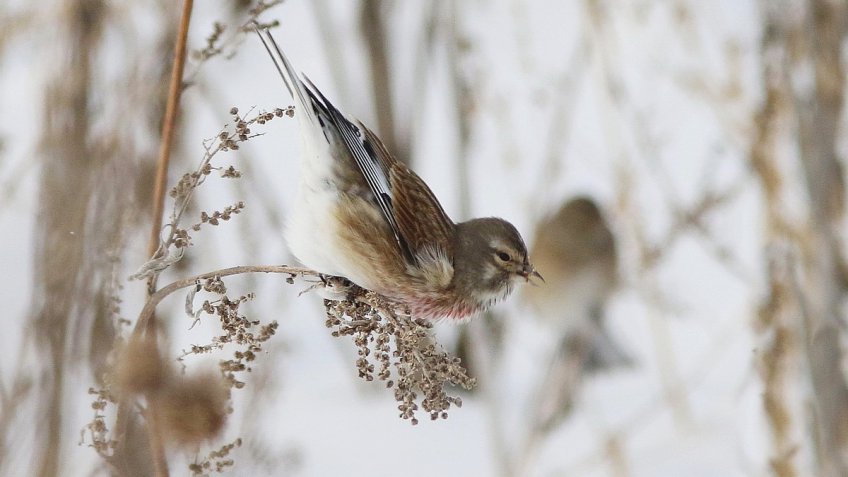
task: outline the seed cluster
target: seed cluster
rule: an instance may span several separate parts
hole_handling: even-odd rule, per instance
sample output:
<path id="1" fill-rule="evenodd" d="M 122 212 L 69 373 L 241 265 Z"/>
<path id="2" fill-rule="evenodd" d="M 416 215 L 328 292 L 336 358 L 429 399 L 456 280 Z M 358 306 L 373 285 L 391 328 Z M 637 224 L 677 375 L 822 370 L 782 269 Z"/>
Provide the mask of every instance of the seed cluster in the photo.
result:
<path id="1" fill-rule="evenodd" d="M 242 445 L 242 439 L 238 438 L 234 441 L 224 445 L 220 448 L 209 452 L 205 459 L 193 463 L 189 465 L 189 469 L 194 477 L 207 476 L 210 471 L 221 473 L 234 466 L 235 461 L 229 457 L 230 452 Z"/>
<path id="2" fill-rule="evenodd" d="M 99 455 L 105 459 L 110 457 L 118 442 L 112 438 L 106 423 L 106 410 L 109 405 L 114 405 L 117 401 L 115 397 L 105 389 L 101 389 L 89 388 L 88 394 L 94 396 L 94 401 L 90 404 L 95 413 L 92 421 L 86 424 L 81 434 L 80 445 L 85 442 L 86 432 L 88 435 L 89 446 L 93 448 Z"/>
<path id="3" fill-rule="evenodd" d="M 213 277 L 202 282 L 200 286 L 203 290 L 221 296 L 216 299 L 203 301 L 200 308 L 203 313 L 218 317 L 222 334 L 213 338 L 211 343 L 204 345 L 192 345 L 190 350 L 184 351 L 180 359 L 192 354 L 201 354 L 208 353 L 216 349 L 222 349 L 228 344 L 234 344 L 241 347 L 232 353 L 234 358 L 220 361 L 219 365 L 225 380 L 233 388 L 240 389 L 244 387 L 245 383 L 237 378 L 237 373 L 252 371 L 249 363 L 254 361 L 264 345 L 276 332 L 278 324 L 275 320 L 263 326 L 258 320 L 251 320 L 240 313 L 240 306 L 256 296 L 252 293 L 240 296 L 234 300 L 228 297 L 226 285 L 220 277 Z"/>
<path id="4" fill-rule="evenodd" d="M 372 382 L 375 377 L 385 383 L 387 388 L 394 388 L 394 396 L 398 404 L 399 416 L 410 421 L 414 425 L 418 423 L 416 412 L 420 409 L 429 414 L 432 420 L 448 418 L 448 409 L 453 405 L 461 408 L 461 398 L 447 395 L 444 385 L 457 386 L 470 390 L 477 382 L 467 374 L 459 359 L 445 352 L 433 339 L 431 323 L 411 318 L 405 310 L 374 293 L 352 285 L 345 300 L 324 300 L 327 318 L 325 325 L 332 330 L 333 337 L 351 336 L 358 351 L 356 365 L 359 377 Z"/>
<path id="5" fill-rule="evenodd" d="M 110 404 L 118 406 L 115 428 L 123 440 L 129 420 L 137 417 L 120 410 L 137 408 L 150 425 L 151 440 L 194 451 L 219 435 L 232 409 L 231 391 L 245 386 L 241 373 L 250 372 L 252 363 L 261 355 L 262 347 L 276 332 L 277 322 L 263 325 L 242 315 L 238 308 L 253 297 L 252 292 L 234 299 L 227 296 L 227 287 L 219 276 L 207 279 L 195 281 L 186 299 L 186 311 L 196 322 L 203 313 L 217 317 L 222 331 L 207 345 L 193 345 L 190 351 L 183 351 L 180 361 L 190 354 L 204 353 L 227 348 L 230 359 L 220 360 L 218 370 L 204 372 L 177 370 L 158 341 L 158 335 L 144 332 L 134 333 L 125 343 L 122 339 L 111 357 L 110 367 L 102 389 L 92 389 L 94 418 L 83 430 L 82 442 L 88 442 L 106 462 L 125 459 L 126 449 L 120 448 L 107 427 L 106 418 Z M 223 179 L 239 179 L 242 173 L 233 165 L 216 165 L 212 160 L 221 153 L 238 149 L 240 143 L 260 135 L 250 129 L 255 123 L 264 124 L 276 118 L 293 117 L 293 108 L 254 113 L 252 109 L 242 116 L 236 107 L 229 110 L 233 120 L 219 134 L 203 142 L 204 154 L 194 171 L 183 175 L 169 193 L 173 201 L 172 212 L 162 230 L 158 250 L 131 278 L 136 280 L 156 278 L 161 272 L 179 261 L 191 244 L 191 234 L 206 226 L 217 226 L 243 211 L 246 203 L 238 201 L 219 210 L 201 211 L 197 223 L 186 227 L 182 222 L 196 191 L 216 170 Z M 193 475 L 203 475 L 212 471 L 222 472 L 235 464 L 229 455 L 242 441 L 237 440 L 209 453 L 202 461 L 193 463 L 190 469 Z M 215 46 L 224 30 L 217 25 L 208 42 L 208 54 L 220 53 Z M 194 296 L 201 291 L 212 295 L 195 311 Z M 143 311 L 138 323 L 146 316 Z"/>

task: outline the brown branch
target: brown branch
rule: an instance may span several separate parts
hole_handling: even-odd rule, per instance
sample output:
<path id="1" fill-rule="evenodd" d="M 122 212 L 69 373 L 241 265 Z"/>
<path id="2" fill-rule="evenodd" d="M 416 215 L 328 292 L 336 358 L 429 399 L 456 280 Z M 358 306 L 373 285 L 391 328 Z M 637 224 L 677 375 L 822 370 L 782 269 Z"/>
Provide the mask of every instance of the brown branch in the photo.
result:
<path id="1" fill-rule="evenodd" d="M 280 273 L 295 276 L 300 275 L 319 276 L 312 270 L 282 265 L 283 266 L 239 266 L 209 272 L 178 280 L 156 291 L 150 295 L 140 313 L 132 334 L 132 338 L 139 338 L 148 330 L 155 315 L 155 309 L 162 300 L 171 294 L 179 290 L 196 284 L 200 281 L 216 277 L 221 277 L 249 273 Z M 157 476 L 168 475 L 163 444 L 158 429 L 159 423 L 153 411 L 153 400 L 148 397 L 148 410 L 146 414 L 151 451 L 155 459 L 154 466 Z M 129 428 L 133 403 L 125 398 L 118 402 L 114 438 L 123 447 Z M 127 463 L 114 460 L 111 464 L 118 469 L 125 469 Z M 120 459 L 124 455 L 120 446 L 114 454 Z"/>
<path id="2" fill-rule="evenodd" d="M 165 113 L 163 121 L 161 139 L 154 185 L 151 232 L 147 253 L 152 256 L 159 247 L 168 171 L 176 121 L 181 93 L 185 62 L 187 37 L 194 0 L 184 0 L 179 28 L 175 42 L 173 64 Z M 156 411 L 149 399 L 148 404 L 148 436 L 156 477 L 167 477 L 169 473 L 167 463 L 167 458 L 162 440 Z M 154 292 L 156 285 L 156 275 L 148 281 L 148 295 Z M 118 416 L 125 419 L 116 423 L 116 428 L 127 419 L 126 409 L 118 409 Z M 139 331 L 141 322 L 137 322 L 135 331 Z M 144 325 L 153 324 L 152 319 Z"/>
<path id="3" fill-rule="evenodd" d="M 154 316 L 155 309 L 162 300 L 171 294 L 181 289 L 195 285 L 200 281 L 208 279 L 250 273 L 266 273 L 287 274 L 293 276 L 319 276 L 318 272 L 309 269 L 282 265 L 264 265 L 251 266 L 238 266 L 204 273 L 175 281 L 153 293 L 148 299 L 139 315 L 136 326 L 133 332 L 133 337 L 140 337 Z"/>
<path id="4" fill-rule="evenodd" d="M 158 410 L 158 406 L 155 405 L 155 400 L 152 396 L 148 395 L 147 400 L 148 406 L 144 415 L 147 422 L 147 430 L 149 437 L 150 446 L 154 475 L 157 477 L 166 477 L 170 474 L 167 464 L 167 456 L 165 450 L 160 416 Z"/>
<path id="5" fill-rule="evenodd" d="M 827 477 L 843 476 L 848 473 L 848 459 L 843 452 L 848 438 L 848 413 L 844 404 L 848 398 L 848 387 L 842 370 L 843 354 L 840 343 L 842 306 L 845 296 L 842 273 L 839 264 L 844 262 L 840 225 L 843 221 L 845 196 L 844 169 L 838 153 L 839 129 L 844 106 L 845 72 L 841 61 L 844 41 L 848 33 L 848 23 L 845 19 L 848 9 L 845 3 L 811 0 L 802 34 L 795 37 L 807 44 L 806 54 L 799 61 L 812 62 L 815 79 L 813 87 L 805 87 L 803 83 L 795 85 L 795 112 L 797 117 L 799 145 L 810 209 L 810 248 L 816 252 L 804 254 L 804 289 L 799 295 L 803 319 L 803 351 L 806 356 L 813 393 L 812 410 L 819 475 Z"/>
<path id="6" fill-rule="evenodd" d="M 167 187 L 167 175 L 175 126 L 182 86 L 182 79 L 185 65 L 187 34 L 192 10 L 193 0 L 184 0 L 181 20 L 175 44 L 173 66 L 166 109 L 162 129 L 162 133 L 157 166 L 153 198 L 153 213 L 150 239 L 148 249 L 148 255 L 152 256 L 157 250 L 159 246 L 165 195 Z"/>
<path id="7" fill-rule="evenodd" d="M 789 281 L 790 273 L 784 260 L 776 253 L 766 255 L 766 273 L 767 291 L 758 308 L 755 330 L 764 342 L 761 347 L 758 369 L 763 384 L 762 406 L 771 434 L 771 449 L 768 461 L 772 474 L 778 477 L 794 477 L 798 475 L 797 456 L 798 443 L 793 431 L 798 424 L 789 402 L 788 384 L 797 344 L 792 321 L 795 315 Z M 782 209 L 785 175 L 779 166 L 777 150 L 782 122 L 786 120 L 789 91 L 786 63 L 786 39 L 789 34 L 784 23 L 781 10 L 763 1 L 763 33 L 760 45 L 760 54 L 763 59 L 760 74 L 765 95 L 753 118 L 754 135 L 749 154 L 749 160 L 762 191 L 766 219 L 765 246 L 773 249 L 783 243 L 790 229 Z"/>

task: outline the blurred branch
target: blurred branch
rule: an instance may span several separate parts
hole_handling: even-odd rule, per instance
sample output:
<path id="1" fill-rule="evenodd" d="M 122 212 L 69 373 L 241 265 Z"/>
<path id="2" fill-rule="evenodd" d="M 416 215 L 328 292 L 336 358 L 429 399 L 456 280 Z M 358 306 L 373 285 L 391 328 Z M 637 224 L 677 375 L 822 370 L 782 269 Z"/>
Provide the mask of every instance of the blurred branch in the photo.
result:
<path id="1" fill-rule="evenodd" d="M 537 198 L 537 203 L 532 204 L 532 211 L 536 214 L 548 213 L 545 206 L 551 199 L 549 191 L 551 187 L 560 176 L 561 165 L 564 161 L 566 149 L 573 130 L 572 124 L 575 117 L 575 105 L 580 95 L 583 82 L 581 81 L 587 70 L 586 66 L 593 53 L 593 45 L 588 34 L 583 33 L 566 62 L 566 66 L 554 85 L 553 113 L 548 134 L 549 138 L 543 154 L 544 164 L 539 168 L 540 174 L 536 190 L 541 192 L 533 196 Z"/>
<path id="2" fill-rule="evenodd" d="M 690 206 L 683 208 L 672 205 L 676 209 L 673 213 L 674 219 L 663 237 L 651 244 L 644 243 L 641 252 L 641 269 L 646 270 L 656 267 L 667 251 L 672 249 L 678 240 L 690 232 L 695 232 L 706 244 L 716 246 L 711 251 L 718 260 L 726 265 L 726 268 L 744 280 L 750 278 L 739 263 L 723 248 L 716 241 L 706 222 L 709 215 L 720 212 L 721 208 L 727 206 L 744 191 L 748 183 L 749 178 L 745 177 L 721 191 L 704 191 L 696 202 Z"/>
<path id="3" fill-rule="evenodd" d="M 472 88 L 471 81 L 463 74 L 461 66 L 462 56 L 468 50 L 468 41 L 459 29 L 458 0 L 453 0 L 443 4 L 442 18 L 445 24 L 443 28 L 444 41 L 448 57 L 450 88 L 456 112 L 455 118 L 458 135 L 458 142 L 456 154 L 457 188 L 459 196 L 459 217 L 463 220 L 469 219 L 472 209 L 471 203 L 470 170 L 468 149 L 472 126 L 472 113 L 477 99 Z"/>
<path id="4" fill-rule="evenodd" d="M 336 88 L 340 104 L 349 104 L 350 95 L 349 90 L 349 79 L 346 57 L 343 53 L 342 40 L 334 23 L 330 8 L 327 4 L 327 0 L 314 0 L 307 3 L 311 8 L 323 46 L 323 50 L 326 56 L 333 82 Z"/>
<path id="5" fill-rule="evenodd" d="M 793 267 L 792 249 L 769 255 L 770 293 L 761 310 L 759 325 L 771 340 L 763 353 L 764 406 L 772 431 L 777 454 L 772 460 L 772 470 L 779 476 L 797 476 L 792 459 L 799 445 L 791 438 L 791 416 L 786 398 L 785 382 L 794 342 L 799 342 L 807 363 L 807 375 L 811 381 L 813 406 L 811 420 L 820 475 L 831 477 L 848 475 L 848 456 L 844 451 L 848 438 L 848 387 L 843 370 L 840 331 L 844 330 L 841 305 L 846 293 L 840 230 L 844 217 L 844 171 L 836 152 L 838 131 L 844 104 L 845 73 L 841 62 L 846 34 L 848 9 L 845 3 L 812 0 L 804 4 L 806 11 L 799 22 L 797 12 L 788 13 L 785 8 L 763 2 L 765 24 L 761 50 L 763 61 L 762 82 L 765 86 L 766 98 L 755 120 L 757 135 L 751 154 L 752 165 L 760 178 L 767 206 L 768 241 L 801 250 L 802 270 Z M 781 191 L 783 180 L 776 162 L 775 144 L 780 138 L 781 120 L 797 124 L 798 158 L 803 169 L 809 208 L 808 230 L 794 231 L 782 214 Z M 796 70 L 812 71 L 814 81 L 797 81 Z M 796 318 L 790 305 L 800 310 L 800 322 Z"/>
<path id="6" fill-rule="evenodd" d="M 415 59 L 413 67 L 413 79 L 412 89 L 409 96 L 411 104 L 407 106 L 408 115 L 406 125 L 399 124 L 397 130 L 398 142 L 406 144 L 408 156 L 406 160 L 408 166 L 413 167 L 414 155 L 414 135 L 418 127 L 427 120 L 428 109 L 427 105 L 428 89 L 431 84 L 430 77 L 430 66 L 436 46 L 440 6 L 438 2 L 423 2 L 422 7 L 423 11 L 420 16 L 421 20 L 421 29 L 417 43 L 417 51 L 413 52 Z M 405 125 L 406 137 L 402 132 Z"/>
<path id="7" fill-rule="evenodd" d="M 793 314 L 788 271 L 783 259 L 783 254 L 778 253 L 790 227 L 783 216 L 782 203 L 783 176 L 778 165 L 776 148 L 788 103 L 788 80 L 786 72 L 786 46 L 784 42 L 788 35 L 784 22 L 783 7 L 761 0 L 763 28 L 760 50 L 762 60 L 761 81 L 766 95 L 753 119 L 755 133 L 750 151 L 750 161 L 761 186 L 766 213 L 766 228 L 765 235 L 766 249 L 771 252 L 766 255 L 767 267 L 766 277 L 768 289 L 758 309 L 755 329 L 765 342 L 761 352 L 759 369 L 764 388 L 762 398 L 765 415 L 772 434 L 772 450 L 769 463 L 772 472 L 778 477 L 795 477 L 798 473 L 795 462 L 798 445 L 792 434 L 794 423 L 788 396 L 787 382 L 795 341 L 790 321 Z"/>
<path id="8" fill-rule="evenodd" d="M 11 471 L 10 466 L 8 464 L 11 460 L 11 442 L 9 442 L 14 435 L 12 428 L 12 424 L 15 419 L 20 417 L 19 408 L 29 400 L 33 389 L 33 379 L 28 373 L 18 372 L 11 378 L 10 389 L 7 389 L 2 380 L 0 380 L 0 475 L 12 475 L 8 472 L 4 472 L 4 470 Z M 20 369 L 23 367 L 18 366 L 12 369 Z"/>
<path id="9" fill-rule="evenodd" d="M 791 37 L 806 44 L 802 51 L 809 56 L 795 58 L 798 68 L 812 62 L 815 83 L 795 87 L 796 111 L 798 118 L 798 137 L 807 193 L 810 201 L 811 217 L 810 253 L 805 254 L 806 287 L 799 299 L 803 306 L 804 346 L 813 391 L 814 417 L 819 468 L 822 477 L 840 477 L 848 474 L 848 386 L 842 366 L 843 356 L 840 341 L 840 330 L 844 331 L 845 319 L 842 315 L 842 306 L 846 293 L 842 267 L 843 262 L 841 234 L 844 216 L 845 196 L 844 169 L 837 152 L 838 132 L 843 112 L 845 85 L 844 46 L 848 30 L 848 5 L 845 1 L 810 0 L 802 33 Z"/>
<path id="10" fill-rule="evenodd" d="M 493 355 L 494 351 L 493 344 L 487 325 L 487 320 L 492 320 L 496 318 L 489 312 L 467 324 L 467 337 L 461 334 L 460 339 L 465 338 L 469 345 L 469 355 L 476 374 L 478 378 L 480 393 L 484 401 L 487 423 L 489 430 L 488 435 L 493 447 L 493 454 L 496 458 L 497 467 L 497 475 L 513 475 L 511 462 L 510 447 L 507 443 L 501 426 L 502 416 L 494 384 L 496 378 Z"/>
<path id="11" fill-rule="evenodd" d="M 88 207 L 94 184 L 92 178 L 106 161 L 92 152 L 89 146 L 91 135 L 91 92 L 94 67 L 93 60 L 98 50 L 107 6 L 100 0 L 76 0 L 63 7 L 62 28 L 62 67 L 47 86 L 44 99 L 45 115 L 41 142 L 43 157 L 38 197 L 38 214 L 33 234 L 36 239 L 34 254 L 32 324 L 38 350 L 42 357 L 36 434 L 37 444 L 33 465 L 38 475 L 48 477 L 61 473 L 62 439 L 66 423 L 63 416 L 65 407 L 64 390 L 70 366 L 68 352 L 76 348 L 69 332 L 78 322 L 88 319 L 86 314 L 79 312 L 89 300 L 87 285 L 90 277 L 83 278 L 81 271 L 87 259 L 85 231 Z"/>
<path id="12" fill-rule="evenodd" d="M 692 362 L 699 363 L 688 371 L 684 379 L 677 383 L 674 392 L 683 393 L 695 393 L 708 384 L 708 378 L 710 374 L 715 372 L 717 363 L 716 356 L 723 356 L 732 342 L 741 338 L 737 330 L 736 323 L 745 318 L 734 316 L 726 319 L 720 329 L 712 338 L 709 344 Z M 627 418 L 607 431 L 606 434 L 620 441 L 634 440 L 639 433 L 645 431 L 651 422 L 655 421 L 669 411 L 661 394 L 654 396 L 645 396 L 647 402 L 641 405 Z M 588 474 L 592 468 L 608 463 L 609 450 L 606 443 L 576 460 L 566 469 L 557 470 L 556 475 L 581 475 Z M 659 444 L 663 452 L 667 450 L 664 444 Z"/>
<path id="13" fill-rule="evenodd" d="M 386 2 L 379 0 L 362 0 L 360 8 L 359 25 L 361 33 L 366 45 L 370 67 L 370 82 L 377 121 L 377 129 L 388 150 L 403 162 L 408 162 L 410 155 L 409 144 L 399 144 L 394 115 L 393 92 L 391 77 L 389 69 L 388 44 L 386 37 L 388 22 L 385 10 L 387 6 Z"/>
<path id="14" fill-rule="evenodd" d="M 0 56 L 2 56 L 3 50 L 14 40 L 16 36 L 30 32 L 35 26 L 37 21 L 40 17 L 38 8 L 36 7 L 29 10 L 25 10 L 13 12 L 0 12 Z"/>
<path id="15" fill-rule="evenodd" d="M 535 393 L 528 431 L 517 457 L 515 476 L 529 475 L 545 440 L 549 435 L 573 411 L 576 394 L 582 382 L 584 366 L 589 350 L 588 341 L 576 339 L 569 342 L 570 334 L 559 342 L 553 353 L 547 373 Z"/>
<path id="16" fill-rule="evenodd" d="M 33 160 L 34 153 L 26 151 L 16 163 L 12 164 L 4 164 L 4 169 L 6 169 L 5 177 L 0 178 L 0 216 L 11 209 L 18 191 L 26 182 L 26 177 L 38 169 L 38 161 Z"/>
<path id="17" fill-rule="evenodd" d="M 664 194 L 667 203 L 674 204 L 679 203 L 674 187 L 677 183 L 669 175 L 658 159 L 663 156 L 658 151 L 657 143 L 648 128 L 652 123 L 637 113 L 631 99 L 633 95 L 628 90 L 620 69 L 614 67 L 613 56 L 620 51 L 615 34 L 615 22 L 611 20 L 609 7 L 601 0 L 584 0 L 583 5 L 590 30 L 590 37 L 596 46 L 594 50 L 599 64 L 598 79 L 604 93 L 602 97 L 607 116 L 603 122 L 612 131 L 607 136 L 612 143 L 612 153 L 616 159 L 623 161 L 628 155 L 625 144 L 625 120 L 629 120 L 629 125 L 635 132 L 635 138 L 643 159 L 651 163 L 651 171 L 661 175 L 656 188 Z M 669 405 L 674 411 L 675 422 L 678 426 L 690 423 L 692 414 L 686 393 L 678 391 L 681 379 L 677 357 L 672 343 L 670 331 L 662 310 L 665 297 L 657 282 L 656 274 L 640 274 L 639 287 L 646 295 L 653 308 L 648 315 L 661 379 Z M 630 215 L 633 227 L 638 229 L 635 236 L 644 251 L 647 241 L 643 232 L 642 211 L 633 211 Z"/>

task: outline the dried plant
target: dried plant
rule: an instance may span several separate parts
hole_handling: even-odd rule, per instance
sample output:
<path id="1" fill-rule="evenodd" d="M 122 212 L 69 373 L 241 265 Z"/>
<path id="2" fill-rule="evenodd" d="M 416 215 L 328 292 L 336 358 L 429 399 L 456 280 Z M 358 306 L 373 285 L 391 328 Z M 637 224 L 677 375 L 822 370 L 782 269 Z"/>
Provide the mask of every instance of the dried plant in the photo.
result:
<path id="1" fill-rule="evenodd" d="M 358 349 L 357 366 L 359 377 L 372 382 L 375 376 L 386 384 L 386 388 L 393 388 L 401 418 L 410 420 L 412 424 L 417 424 L 416 411 L 420 409 L 429 414 L 431 419 L 446 419 L 451 405 L 462 407 L 461 398 L 446 395 L 445 385 L 460 386 L 467 390 L 475 386 L 475 380 L 469 377 L 457 358 L 447 354 L 435 340 L 430 332 L 432 326 L 430 322 L 414 319 L 407 311 L 386 301 L 383 297 L 350 284 L 343 300 L 325 300 L 327 315 L 326 326 L 333 329 L 333 337 L 350 336 Z"/>
<path id="2" fill-rule="evenodd" d="M 848 268 L 845 256 L 844 125 L 846 3 L 823 0 L 759 1 L 760 31 L 741 39 L 698 34 L 706 23 L 693 2 L 642 2 L 630 9 L 612 9 L 597 0 L 576 2 L 578 33 L 569 50 L 547 52 L 544 65 L 527 46 L 548 38 L 528 24 L 500 36 L 518 45 L 522 89 L 504 92 L 492 73 L 515 59 L 509 49 L 490 65 L 483 31 L 463 21 L 473 9 L 457 1 L 414 8 L 365 0 L 347 10 L 332 8 L 326 0 L 309 2 L 342 104 L 356 87 L 372 96 L 374 120 L 391 149 L 405 160 L 421 149 L 414 134 L 444 97 L 453 115 L 439 127 L 453 127 L 458 157 L 454 183 L 461 216 L 475 209 L 471 177 L 486 146 L 506 156 L 523 150 L 521 169 L 538 179 L 524 205 L 531 220 L 584 161 L 616 170 L 608 192 L 619 199 L 613 214 L 624 238 L 626 300 L 646 311 L 658 383 L 655 396 L 608 421 L 588 416 L 599 438 L 588 454 L 552 464 L 546 446 L 569 436 L 564 427 L 587 418 L 581 397 L 580 357 L 553 351 L 549 372 L 530 384 L 527 403 L 504 399 L 491 385 L 475 396 L 486 409 L 495 467 L 503 476 L 533 473 L 542 465 L 569 465 L 560 473 L 581 475 L 606 464 L 612 475 L 627 475 L 647 423 L 670 415 L 677 426 L 704 400 L 688 398 L 731 345 L 722 342 L 679 362 L 666 319 L 703 312 L 688 308 L 690 298 L 664 289 L 682 250 L 695 243 L 713 267 L 744 288 L 745 309 L 732 318 L 753 324 L 754 352 L 740 365 L 754 368 L 744 380 L 759 379 L 755 390 L 770 446 L 755 463 L 771 476 L 844 476 L 848 467 L 848 389 L 844 374 L 844 323 Z M 82 430 L 80 442 L 95 452 L 112 475 L 185 474 L 176 462 L 182 456 L 190 474 L 241 473 L 252 444 L 265 456 L 278 454 L 245 427 L 233 430 L 240 389 L 267 396 L 256 374 L 276 372 L 261 358 L 279 349 L 288 324 L 285 315 L 278 323 L 249 310 L 257 288 L 229 278 L 241 275 L 307 286 L 322 294 L 328 332 L 356 350 L 350 371 L 395 397 L 398 417 L 416 425 L 423 418 L 441 419 L 462 402 L 455 394 L 476 384 L 465 368 L 436 342 L 431 324 L 413 319 L 405 309 L 340 278 L 286 265 L 243 265 L 188 275 L 187 263 L 207 229 L 235 221 L 252 232 L 255 212 L 265 207 L 264 226 L 279 229 L 281 215 L 271 194 L 257 200 L 238 178 L 251 175 L 244 141 L 254 140 L 266 122 L 295 115 L 292 109 L 232 111 L 230 125 L 204 144 L 198 164 L 156 193 L 151 179 L 160 128 L 174 136 L 160 148 L 183 157 L 189 114 L 178 120 L 180 98 L 167 90 L 169 70 L 159 60 L 182 48 L 194 62 L 173 74 L 177 92 L 196 86 L 216 111 L 226 111 L 203 75 L 206 64 L 232 58 L 243 44 L 245 27 L 278 25 L 261 17 L 283 0 L 237 0 L 209 25 L 204 40 L 190 49 L 180 40 L 179 5 L 166 2 L 154 8 L 162 31 L 153 37 L 155 67 L 128 54 L 114 87 L 104 88 L 104 44 L 137 8 L 98 0 L 72 0 L 59 11 L 63 57 L 70 60 L 47 80 L 39 161 L 8 163 L 0 184 L 7 214 L 27 174 L 40 167 L 28 342 L 32 342 L 0 383 L 0 474 L 19 471 L 14 450 L 24 439 L 33 450 L 34 474 L 61 475 L 69 453 L 64 433 L 79 379 L 90 381 L 91 420 Z M 674 89 L 713 114 L 702 134 L 718 143 L 694 189 L 669 167 L 664 135 L 678 132 L 654 114 L 651 95 L 635 89 L 645 78 Z M 692 47 L 691 65 L 669 63 L 670 72 L 646 75 L 621 39 L 639 29 L 648 16 L 652 26 L 668 18 L 674 42 Z M 479 319 L 466 328 L 474 373 L 486 385 L 514 371 L 510 347 L 516 319 L 497 322 L 507 331 L 495 337 Z M 38 4 L 0 11 L 0 54 L 17 49 L 16 37 L 44 26 Z M 761 252 L 738 246 L 722 222 L 746 206 L 762 212 Z M 156 199 L 170 208 L 150 231 L 152 248 L 127 285 L 126 258 Z M 513 133 L 526 105 L 549 131 L 541 162 Z M 212 337 L 181 350 L 168 347 L 170 325 L 214 329 Z M 198 191 L 211 179 L 240 187 L 227 202 L 199 204 Z M 596 105 L 602 113 L 603 148 L 587 151 L 582 130 Z M 129 321 L 122 300 L 136 295 L 147 280 L 150 294 Z M 393 72 L 404 64 L 413 55 L 412 94 Z M 407 41 L 390 41 L 400 26 L 418 37 L 411 56 Z M 174 294 L 184 299 L 184 312 L 172 313 L 160 303 Z M 737 324 L 709 339 L 747 339 Z M 724 47 L 738 56 L 712 71 Z M 126 97 L 126 107 L 104 108 L 101 100 Z M 4 143 L 17 147 L 17 132 L 2 130 Z M 517 18 L 531 10 L 523 4 L 510 7 Z M 351 62 L 364 59 L 365 82 Z M 349 55 L 351 35 L 357 36 L 357 55 Z M 198 368 L 199 361 L 215 361 L 213 370 Z M 523 103 L 505 107 L 501 95 Z M 160 160 L 161 181 L 170 167 Z M 444 59 L 448 68 L 427 68 Z M 168 100 L 170 121 L 161 121 Z M 27 413 L 41 413 L 33 425 Z"/>
<path id="3" fill-rule="evenodd" d="M 120 469 L 121 441 L 125 437 L 136 401 L 146 402 L 141 414 L 146 423 L 157 475 L 168 471 L 164 449 L 169 443 L 185 448 L 197 448 L 217 436 L 232 409 L 226 404 L 231 389 L 242 389 L 247 382 L 240 374 L 248 372 L 265 344 L 276 332 L 278 324 L 274 321 L 264 325 L 243 315 L 240 307 L 254 297 L 251 292 L 231 299 L 224 278 L 247 273 L 274 273 L 286 275 L 288 284 L 296 277 L 313 278 L 312 288 L 324 288 L 338 296 L 337 300 L 325 300 L 328 327 L 334 328 L 333 336 L 351 336 L 360 353 L 356 365 L 360 377 L 371 382 L 376 377 L 392 389 L 402 418 L 418 423 L 416 412 L 421 409 L 433 419 L 446 419 L 451 405 L 461 406 L 460 398 L 446 394 L 445 386 L 459 386 L 469 389 L 475 384 L 456 358 L 443 351 L 430 332 L 431 324 L 413 319 L 405 309 L 373 293 L 359 288 L 338 277 L 323 276 L 314 271 L 288 266 L 239 266 L 180 279 L 153 291 L 139 315 L 129 340 L 117 354 L 110 380 L 103 389 L 91 391 L 95 396 L 93 421 L 86 426 L 85 440 L 114 468 Z M 183 258 L 192 244 L 192 235 L 206 227 L 220 225 L 246 209 L 243 201 L 212 212 L 201 211 L 197 221 L 186 226 L 186 212 L 198 188 L 214 175 L 224 179 L 238 179 L 242 174 L 232 165 L 217 165 L 215 160 L 220 154 L 239 150 L 240 144 L 260 135 L 250 129 L 293 114 L 291 109 L 276 109 L 272 112 L 249 112 L 243 117 L 235 107 L 230 110 L 233 121 L 214 138 L 204 143 L 204 153 L 196 169 L 182 176 L 169 192 L 174 204 L 155 253 L 131 278 L 155 282 L 160 274 Z M 183 362 L 187 356 L 231 350 L 231 358 L 219 361 L 219 369 L 223 385 L 219 387 L 209 375 L 187 376 L 173 372 L 157 341 L 163 327 L 157 325 L 156 307 L 166 296 L 187 288 L 185 312 L 194 323 L 214 316 L 222 332 L 208 344 L 194 345 L 177 358 Z M 231 444 L 190 465 L 190 471 L 197 475 L 210 471 L 222 471 L 235 463 L 227 456 L 236 444 Z M 110 432 L 106 420 L 107 408 L 117 404 L 115 430 Z M 207 296 L 196 308 L 195 301 L 200 293 Z"/>

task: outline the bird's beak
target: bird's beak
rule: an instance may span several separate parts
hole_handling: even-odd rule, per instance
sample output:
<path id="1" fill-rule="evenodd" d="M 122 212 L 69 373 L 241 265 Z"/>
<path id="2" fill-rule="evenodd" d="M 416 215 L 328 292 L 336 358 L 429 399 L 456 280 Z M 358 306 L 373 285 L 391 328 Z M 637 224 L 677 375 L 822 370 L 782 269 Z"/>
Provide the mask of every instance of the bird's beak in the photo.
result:
<path id="1" fill-rule="evenodd" d="M 530 284 L 534 286 L 539 286 L 539 284 L 531 279 L 538 278 L 543 284 L 545 281 L 541 274 L 530 264 L 526 263 L 523 267 L 519 274 L 521 276 Z"/>

